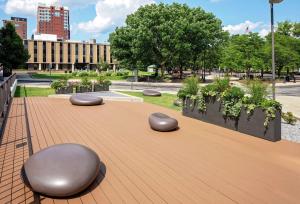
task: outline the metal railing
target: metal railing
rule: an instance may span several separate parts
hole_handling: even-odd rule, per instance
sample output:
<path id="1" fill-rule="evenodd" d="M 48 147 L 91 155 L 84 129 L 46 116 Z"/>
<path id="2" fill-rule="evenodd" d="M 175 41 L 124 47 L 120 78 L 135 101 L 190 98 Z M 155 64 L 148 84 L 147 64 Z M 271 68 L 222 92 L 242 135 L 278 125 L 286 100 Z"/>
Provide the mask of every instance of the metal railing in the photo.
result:
<path id="1" fill-rule="evenodd" d="M 11 92 L 11 88 L 14 83 L 16 79 L 16 74 L 14 74 L 4 80 L 0 85 L 0 116 L 2 120 L 5 116 L 6 116 L 9 105 L 12 99 Z"/>

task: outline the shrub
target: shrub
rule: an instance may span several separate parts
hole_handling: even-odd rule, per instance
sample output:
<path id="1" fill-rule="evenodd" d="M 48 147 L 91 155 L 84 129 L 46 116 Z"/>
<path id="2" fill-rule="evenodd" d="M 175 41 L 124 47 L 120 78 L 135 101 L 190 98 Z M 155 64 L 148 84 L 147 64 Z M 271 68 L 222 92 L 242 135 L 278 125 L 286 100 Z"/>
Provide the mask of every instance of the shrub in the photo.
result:
<path id="1" fill-rule="evenodd" d="M 235 119 L 239 117 L 241 112 L 242 104 L 242 99 L 244 96 L 244 91 L 238 87 L 233 87 L 229 88 L 223 92 L 221 98 L 222 104 L 224 108 L 223 111 L 223 115 L 228 117 L 235 118 Z"/>
<path id="2" fill-rule="evenodd" d="M 266 114 L 265 123 L 264 121 L 264 126 L 267 127 L 269 125 L 270 121 L 274 120 L 276 116 L 276 111 L 281 111 L 282 107 L 280 103 L 274 100 L 264 99 L 266 98 L 264 98 L 261 103 L 261 107 L 264 111 Z"/>
<path id="3" fill-rule="evenodd" d="M 58 80 L 53 82 L 52 81 L 51 88 L 52 88 L 56 90 L 58 90 L 60 88 L 68 86 L 67 85 L 67 81 L 65 80 Z"/>
<path id="4" fill-rule="evenodd" d="M 74 72 L 70 75 L 73 77 L 77 77 L 79 74 L 79 72 L 77 71 Z"/>
<path id="5" fill-rule="evenodd" d="M 178 95 L 178 96 L 180 99 L 184 99 L 185 97 L 190 96 L 197 95 L 199 91 L 199 81 L 197 77 L 190 77 L 184 80 L 183 88 L 179 90 Z"/>
<path id="6" fill-rule="evenodd" d="M 297 118 L 292 114 L 294 113 L 288 112 L 286 113 L 282 113 L 282 118 L 283 118 L 286 123 L 287 121 L 287 124 L 294 125 L 296 124 L 297 120 Z"/>
<path id="7" fill-rule="evenodd" d="M 89 73 L 84 71 L 83 72 L 79 72 L 77 76 L 80 77 L 88 77 L 89 75 Z"/>
<path id="8" fill-rule="evenodd" d="M 268 94 L 268 90 L 267 92 L 268 85 L 258 80 L 253 80 L 255 81 L 249 81 L 247 84 L 247 90 L 250 95 L 251 95 L 250 98 L 249 97 L 251 103 L 256 105 L 260 105 L 267 96 Z"/>
<path id="9" fill-rule="evenodd" d="M 245 93 L 244 92 L 241 88 L 237 87 L 232 87 L 228 89 L 223 92 L 222 96 L 222 100 L 229 101 L 237 101 L 241 100 L 244 96 Z"/>
<path id="10" fill-rule="evenodd" d="M 108 77 L 112 76 L 113 73 L 111 72 L 107 72 L 106 71 L 105 76 L 109 76 Z"/>
<path id="11" fill-rule="evenodd" d="M 206 86 L 201 89 L 201 91 L 204 97 L 208 97 L 210 96 L 214 97 L 218 95 L 223 95 L 221 94 L 229 88 L 230 88 L 230 83 L 229 78 L 225 78 L 221 79 L 222 78 L 216 78 L 214 82 L 213 83 Z"/>
<path id="12" fill-rule="evenodd" d="M 87 87 L 87 88 L 91 87 L 92 83 L 87 77 L 85 77 L 81 79 L 81 81 L 80 86 L 83 87 Z"/>
<path id="13" fill-rule="evenodd" d="M 111 85 L 111 81 L 104 79 L 106 78 L 102 75 L 98 76 L 97 80 L 97 84 L 110 86 Z"/>
<path id="14" fill-rule="evenodd" d="M 98 75 L 98 73 L 94 71 L 92 71 L 88 73 L 90 77 L 97 77 Z"/>
<path id="15" fill-rule="evenodd" d="M 221 94 L 222 93 L 230 87 L 230 79 L 227 77 L 223 78 L 216 78 L 214 82 L 215 88 L 217 92 L 217 93 Z"/>

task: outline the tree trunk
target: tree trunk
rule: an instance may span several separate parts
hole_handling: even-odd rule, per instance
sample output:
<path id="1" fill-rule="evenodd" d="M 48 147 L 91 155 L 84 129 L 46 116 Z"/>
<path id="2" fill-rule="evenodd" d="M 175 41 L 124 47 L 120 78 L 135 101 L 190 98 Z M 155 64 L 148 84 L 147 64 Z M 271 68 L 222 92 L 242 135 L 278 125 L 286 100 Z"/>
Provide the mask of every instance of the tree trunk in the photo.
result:
<path id="1" fill-rule="evenodd" d="M 182 79 L 183 75 L 183 69 L 181 65 L 180 67 L 180 79 Z"/>
<path id="2" fill-rule="evenodd" d="M 247 73 L 247 78 L 250 78 L 250 69 L 248 67 L 247 71 L 246 75 Z"/>
<path id="3" fill-rule="evenodd" d="M 206 82 L 206 70 L 207 69 L 203 68 L 203 77 L 202 78 L 203 82 Z"/>
<path id="4" fill-rule="evenodd" d="M 165 67 L 164 65 L 161 65 L 161 78 L 163 78 L 164 77 Z"/>
<path id="5" fill-rule="evenodd" d="M 264 69 L 261 69 L 261 79 L 265 78 L 264 77 Z"/>
<path id="6" fill-rule="evenodd" d="M 278 71 L 278 78 L 282 77 L 281 76 L 281 72 L 282 68 L 279 68 Z"/>

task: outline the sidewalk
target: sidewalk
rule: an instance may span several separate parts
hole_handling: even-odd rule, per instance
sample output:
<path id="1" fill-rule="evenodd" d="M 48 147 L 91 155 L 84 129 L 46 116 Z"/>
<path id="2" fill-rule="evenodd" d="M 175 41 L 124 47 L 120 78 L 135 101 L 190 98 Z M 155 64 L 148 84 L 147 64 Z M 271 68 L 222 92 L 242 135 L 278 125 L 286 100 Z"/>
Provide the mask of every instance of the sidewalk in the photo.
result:
<path id="1" fill-rule="evenodd" d="M 283 112 L 292 112 L 299 120 L 300 118 L 300 97 L 290 96 L 277 96 L 276 99 L 278 101 L 282 104 L 283 108 Z"/>

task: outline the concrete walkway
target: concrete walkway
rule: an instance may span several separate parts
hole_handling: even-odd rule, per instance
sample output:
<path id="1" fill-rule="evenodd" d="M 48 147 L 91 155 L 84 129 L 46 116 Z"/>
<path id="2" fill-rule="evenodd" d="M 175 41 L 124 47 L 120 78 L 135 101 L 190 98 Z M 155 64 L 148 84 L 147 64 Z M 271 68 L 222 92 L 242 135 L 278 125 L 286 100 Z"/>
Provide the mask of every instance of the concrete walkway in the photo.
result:
<path id="1" fill-rule="evenodd" d="M 292 112 L 299 120 L 300 118 L 300 97 L 290 96 L 277 96 L 276 100 L 283 104 L 283 112 Z"/>

